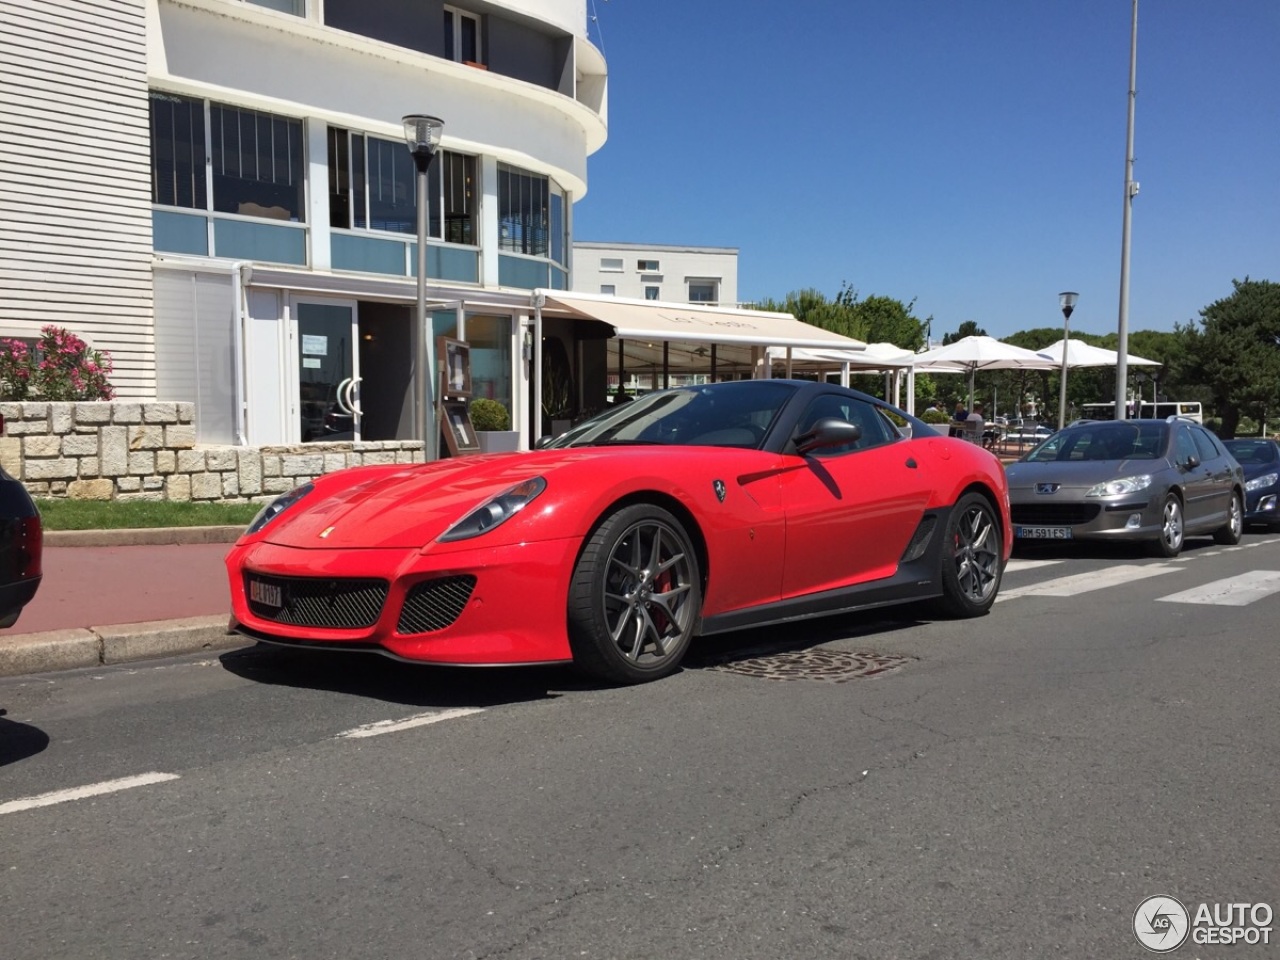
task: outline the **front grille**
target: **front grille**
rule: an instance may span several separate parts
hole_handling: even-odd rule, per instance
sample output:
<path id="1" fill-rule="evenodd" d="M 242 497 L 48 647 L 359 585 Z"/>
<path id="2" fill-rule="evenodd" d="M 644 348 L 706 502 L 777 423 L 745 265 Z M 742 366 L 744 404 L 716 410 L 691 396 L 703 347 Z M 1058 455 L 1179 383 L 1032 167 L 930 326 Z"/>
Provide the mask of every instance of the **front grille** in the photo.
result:
<path id="1" fill-rule="evenodd" d="M 283 605 L 277 606 L 249 599 L 249 608 L 256 616 L 291 626 L 352 629 L 370 627 L 377 621 L 388 592 L 388 581 L 380 579 L 353 579 L 271 577 L 246 573 L 246 596 L 251 597 L 250 583 L 255 580 L 269 587 L 279 587 Z"/>
<path id="2" fill-rule="evenodd" d="M 449 626 L 459 617 L 475 587 L 476 577 L 469 575 L 460 575 L 424 581 L 411 588 L 405 600 L 397 625 L 397 632 L 401 634 L 414 634 L 435 631 Z"/>
<path id="3" fill-rule="evenodd" d="M 1029 504 L 1011 504 L 1011 518 L 1013 523 L 1019 525 L 1072 525 L 1088 523 L 1098 516 L 1101 508 L 1098 503 L 1029 503 Z"/>

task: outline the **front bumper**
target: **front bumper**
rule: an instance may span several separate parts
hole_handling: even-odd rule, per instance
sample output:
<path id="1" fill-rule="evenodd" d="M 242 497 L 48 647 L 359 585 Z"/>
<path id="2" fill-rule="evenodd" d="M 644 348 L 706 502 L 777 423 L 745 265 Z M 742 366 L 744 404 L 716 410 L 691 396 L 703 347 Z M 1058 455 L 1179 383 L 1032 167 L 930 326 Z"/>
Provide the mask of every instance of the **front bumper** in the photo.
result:
<path id="1" fill-rule="evenodd" d="M 1250 492 L 1246 495 L 1245 513 L 1244 518 L 1246 524 L 1280 524 L 1280 493 L 1274 487 L 1263 490 Z"/>
<path id="2" fill-rule="evenodd" d="M 342 650 L 381 652 L 400 659 L 437 664 L 500 665 L 570 661 L 566 621 L 568 587 L 580 542 L 574 538 L 496 547 L 455 550 L 435 556 L 427 551 L 396 549 L 348 550 L 302 549 L 260 542 L 235 545 L 226 558 L 232 602 L 233 626 L 247 636 L 270 642 Z M 252 579 L 268 584 L 249 596 Z M 277 586 L 283 594 L 267 592 Z"/>
<path id="3" fill-rule="evenodd" d="M 1020 528 L 1031 527 L 1067 528 L 1071 537 L 1063 539 L 1140 541 L 1155 539 L 1163 532 L 1162 499 L 1124 496 L 1113 501 L 1100 498 L 1055 499 L 1052 503 L 1046 503 L 1045 498 L 1011 497 L 1011 517 L 1016 541 L 1029 542 L 1028 538 L 1019 536 Z"/>

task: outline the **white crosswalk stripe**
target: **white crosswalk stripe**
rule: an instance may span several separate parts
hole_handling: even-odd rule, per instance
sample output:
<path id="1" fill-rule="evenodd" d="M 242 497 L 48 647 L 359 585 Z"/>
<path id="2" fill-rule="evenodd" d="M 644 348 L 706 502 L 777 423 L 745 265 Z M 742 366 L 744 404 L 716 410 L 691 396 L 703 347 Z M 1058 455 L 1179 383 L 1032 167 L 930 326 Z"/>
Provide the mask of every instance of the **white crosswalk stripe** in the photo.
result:
<path id="1" fill-rule="evenodd" d="M 1028 596 L 1068 597 L 1087 592 L 1130 583 L 1138 580 L 1183 570 L 1187 568 L 1163 564 L 1122 564 L 1094 571 L 1057 578 L 1042 582 L 1001 592 L 997 595 L 997 602 Z"/>
<path id="2" fill-rule="evenodd" d="M 1232 577 L 1219 580 L 1157 599 L 1164 602 L 1234 606 L 1246 606 L 1280 591 L 1280 571 L 1254 570 Z"/>
<path id="3" fill-rule="evenodd" d="M 1060 564 L 1065 561 L 1050 559 L 1031 560 L 1025 559 L 1011 559 L 1005 567 L 1005 573 L 1015 573 L 1052 565 Z"/>

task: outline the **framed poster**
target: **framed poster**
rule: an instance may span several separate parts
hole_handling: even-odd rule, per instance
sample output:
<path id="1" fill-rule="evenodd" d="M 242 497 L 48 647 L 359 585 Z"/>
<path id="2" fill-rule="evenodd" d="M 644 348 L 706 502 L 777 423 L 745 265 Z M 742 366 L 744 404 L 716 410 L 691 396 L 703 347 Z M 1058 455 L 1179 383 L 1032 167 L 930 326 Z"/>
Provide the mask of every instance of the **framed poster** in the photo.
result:
<path id="1" fill-rule="evenodd" d="M 442 433 L 451 455 L 455 456 L 481 451 L 477 434 L 470 419 L 466 399 L 444 399 L 440 403 Z"/>
<path id="2" fill-rule="evenodd" d="M 439 394 L 440 398 L 470 397 L 472 393 L 472 384 L 469 345 L 465 342 L 445 337 L 437 337 L 436 353 L 439 372 Z"/>

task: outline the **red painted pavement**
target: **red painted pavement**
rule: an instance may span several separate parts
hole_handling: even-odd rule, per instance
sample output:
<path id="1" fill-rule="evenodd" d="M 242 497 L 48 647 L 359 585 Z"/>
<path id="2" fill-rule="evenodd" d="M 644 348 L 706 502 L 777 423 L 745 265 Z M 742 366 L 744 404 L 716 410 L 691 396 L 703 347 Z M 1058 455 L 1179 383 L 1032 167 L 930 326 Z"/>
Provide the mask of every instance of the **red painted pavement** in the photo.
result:
<path id="1" fill-rule="evenodd" d="M 0 632 L 0 644 L 6 636 L 55 630 L 225 614 L 230 612 L 229 586 L 223 560 L 232 545 L 226 544 L 163 545 L 92 547 L 46 547 L 43 556 L 43 581 L 34 600 L 28 604 L 13 627 Z"/>

